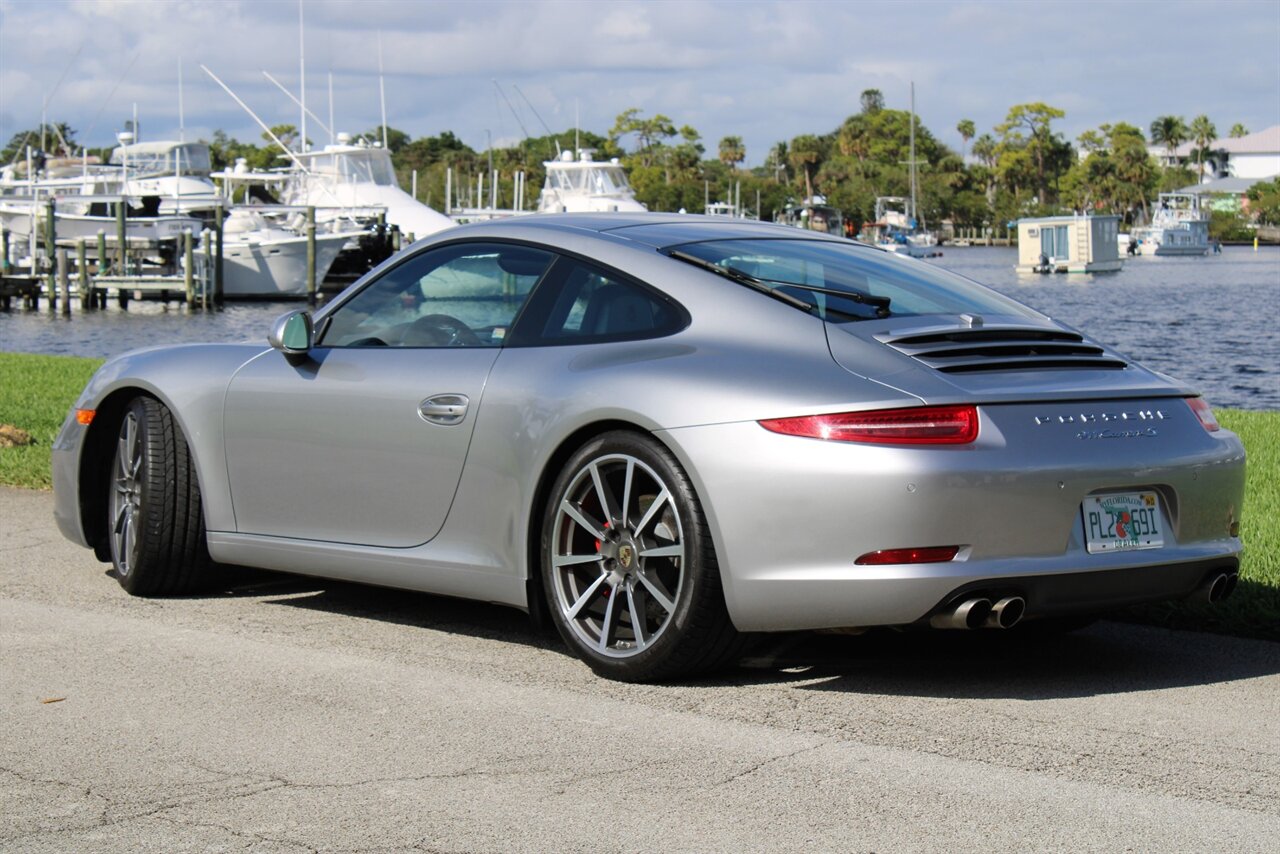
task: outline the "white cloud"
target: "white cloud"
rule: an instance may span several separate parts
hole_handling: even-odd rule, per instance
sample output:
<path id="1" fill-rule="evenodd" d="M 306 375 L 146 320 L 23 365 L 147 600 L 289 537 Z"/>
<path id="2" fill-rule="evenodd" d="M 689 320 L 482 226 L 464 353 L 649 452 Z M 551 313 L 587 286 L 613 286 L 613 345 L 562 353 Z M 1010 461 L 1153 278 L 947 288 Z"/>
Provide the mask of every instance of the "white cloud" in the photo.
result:
<path id="1" fill-rule="evenodd" d="M 480 0 L 421 3 L 390 0 L 306 0 L 307 104 L 327 121 L 328 72 L 333 72 L 334 109 L 340 129 L 362 131 L 379 124 L 376 38 L 381 31 L 390 123 L 416 137 L 451 130 L 473 147 L 521 133 L 509 109 L 498 100 L 492 81 L 499 80 L 531 134 L 545 131 L 513 87 L 518 86 L 554 131 L 572 126 L 577 103 L 583 127 L 604 133 L 621 110 L 634 106 L 698 128 L 710 150 L 725 134 L 744 136 L 750 162 L 759 162 L 772 143 L 802 133 L 824 133 L 857 110 L 860 91 L 879 87 L 892 107 L 906 108 L 910 81 L 916 82 L 917 108 L 926 127 L 958 146 L 953 127 L 964 117 L 988 131 L 1013 104 L 1042 99 L 1068 111 L 1059 128 L 1069 139 L 1102 122 L 1122 120 L 1144 127 L 1159 113 L 1207 114 L 1222 127 L 1240 121 L 1255 129 L 1280 123 L 1280 14 L 1274 0 L 1232 3 L 1229 27 L 1203 27 L 1203 6 L 1174 0 L 1163 2 L 1158 16 L 1143 15 L 1141 39 L 1127 25 L 1143 9 L 1130 3 L 1076 3 L 1069 8 L 1071 26 L 1057 26 L 1041 6 L 997 2 L 880 4 L 794 0 L 681 0 L 677 2 Z M 182 63 L 187 128 L 221 128 L 243 139 L 258 139 L 258 127 L 197 68 L 204 62 L 226 80 L 268 123 L 297 122 L 298 109 L 260 74 L 267 69 L 294 92 L 299 87 L 297 3 L 254 0 L 0 0 L 0 141 L 39 122 L 42 99 L 49 98 L 51 119 L 69 122 L 89 144 L 106 144 L 137 103 L 144 132 L 177 132 L 177 68 Z M 1170 44 L 1194 44 L 1194 61 L 1169 62 Z"/>

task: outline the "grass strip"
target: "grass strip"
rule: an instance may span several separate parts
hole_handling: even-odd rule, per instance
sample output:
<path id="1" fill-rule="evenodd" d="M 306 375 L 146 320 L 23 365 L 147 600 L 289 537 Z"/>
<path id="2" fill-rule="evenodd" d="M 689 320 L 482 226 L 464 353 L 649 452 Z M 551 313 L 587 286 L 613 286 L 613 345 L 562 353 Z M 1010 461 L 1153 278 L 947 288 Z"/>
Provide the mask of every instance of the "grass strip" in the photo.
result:
<path id="1" fill-rule="evenodd" d="M 67 414 L 92 374 L 104 360 L 61 356 L 6 353 L 0 351 L 0 423 L 16 426 L 32 436 L 32 445 L 0 448 L 0 484 L 33 489 L 51 488 L 51 448 Z"/>
<path id="2" fill-rule="evenodd" d="M 1280 412 L 1221 410 L 1216 413 L 1221 424 L 1241 436 L 1248 454 L 1246 498 L 1242 518 L 1243 558 L 1239 588 L 1229 600 L 1214 606 L 1189 602 L 1166 603 L 1127 609 L 1122 618 L 1174 628 L 1197 630 L 1280 641 Z M 70 407 L 101 360 L 0 352 L 0 424 L 12 424 L 30 433 L 35 443 L 26 447 L 0 448 L 0 485 L 46 490 L 51 487 L 50 464 L 51 446 Z"/>

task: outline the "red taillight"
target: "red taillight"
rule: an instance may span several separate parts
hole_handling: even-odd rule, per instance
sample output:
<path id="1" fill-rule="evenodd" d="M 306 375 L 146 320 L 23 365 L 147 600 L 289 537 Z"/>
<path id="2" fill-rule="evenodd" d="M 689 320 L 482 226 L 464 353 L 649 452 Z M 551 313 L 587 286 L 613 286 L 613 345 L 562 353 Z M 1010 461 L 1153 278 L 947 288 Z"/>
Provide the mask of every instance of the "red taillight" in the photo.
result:
<path id="1" fill-rule="evenodd" d="M 1214 432 L 1219 431 L 1220 427 L 1209 404 L 1202 397 L 1186 398 L 1188 405 L 1204 428 L 1209 432 Z"/>
<path id="2" fill-rule="evenodd" d="M 838 441 L 892 444 L 967 444 L 976 440 L 979 430 L 979 420 L 976 405 L 936 406 L 830 414 L 763 420 L 759 422 L 765 429 L 782 434 Z"/>
<path id="3" fill-rule="evenodd" d="M 947 562 L 953 560 L 959 552 L 960 546 L 945 546 L 940 547 L 906 548 L 873 551 L 859 557 L 855 562 L 858 565 L 916 564 Z"/>

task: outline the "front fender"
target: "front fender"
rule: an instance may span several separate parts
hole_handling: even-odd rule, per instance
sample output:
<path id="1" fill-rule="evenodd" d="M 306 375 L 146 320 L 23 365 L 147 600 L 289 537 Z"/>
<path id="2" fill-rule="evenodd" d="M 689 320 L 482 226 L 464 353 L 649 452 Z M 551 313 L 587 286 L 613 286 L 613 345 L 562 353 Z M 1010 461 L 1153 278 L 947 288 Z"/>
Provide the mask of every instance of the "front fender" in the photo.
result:
<path id="1" fill-rule="evenodd" d="M 265 352 L 266 346 L 244 344 L 196 344 L 131 351 L 107 362 L 94 374 L 72 408 L 53 447 L 53 475 L 55 498 L 55 518 L 66 537 L 87 546 L 94 545 L 95 518 L 89 518 L 105 495 L 89 494 L 102 488 L 103 479 L 94 475 L 108 468 L 120 412 L 127 401 L 140 393 L 155 397 L 170 410 L 187 440 L 202 493 L 207 530 L 235 530 L 224 452 L 222 410 L 226 388 L 237 370 L 252 358 Z M 74 416 L 76 410 L 94 410 L 97 414 L 90 425 L 81 425 Z"/>

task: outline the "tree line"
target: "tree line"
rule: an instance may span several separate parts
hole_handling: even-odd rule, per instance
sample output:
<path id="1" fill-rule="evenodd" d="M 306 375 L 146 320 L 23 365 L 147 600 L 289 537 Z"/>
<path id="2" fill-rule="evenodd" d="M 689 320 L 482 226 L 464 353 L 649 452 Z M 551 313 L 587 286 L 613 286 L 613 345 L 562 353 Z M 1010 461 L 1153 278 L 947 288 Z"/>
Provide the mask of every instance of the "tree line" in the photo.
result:
<path id="1" fill-rule="evenodd" d="M 855 224 L 872 221 L 877 196 L 910 196 L 910 141 L 914 124 L 918 216 L 931 227 L 950 219 L 958 228 L 1002 230 L 1018 218 L 1076 211 L 1120 216 L 1125 225 L 1146 222 L 1156 195 L 1200 182 L 1219 132 L 1209 117 L 1158 116 L 1145 130 L 1127 123 L 1104 124 L 1069 141 L 1054 126 L 1067 116 L 1063 110 L 1042 102 L 1012 105 L 1003 122 L 980 134 L 973 120 L 960 120 L 955 129 L 963 143 L 957 153 L 908 111 L 888 108 L 879 89 L 862 91 L 858 111 L 824 134 L 803 134 L 773 144 L 758 167 L 743 168 L 748 153 L 740 136 L 726 136 L 709 152 L 708 143 L 692 125 L 678 125 L 667 115 L 626 108 L 605 133 L 569 130 L 521 140 L 519 144 L 476 151 L 449 131 L 414 139 L 399 129 L 387 128 L 386 141 L 402 187 L 408 189 L 416 172 L 417 198 L 436 208 L 445 208 L 446 173 L 451 170 L 455 204 L 484 205 L 488 200 L 471 197 L 477 176 L 498 172 L 499 207 L 512 205 L 515 171 L 526 173 L 526 185 L 536 191 L 546 177 L 543 163 L 578 144 L 594 151 L 597 159 L 619 158 L 626 168 L 637 198 L 652 210 L 701 212 L 705 201 L 725 201 L 738 197 L 761 218 L 770 219 L 787 204 L 820 194 Z M 261 143 L 241 142 L 217 130 L 209 141 L 215 168 L 231 167 L 239 157 L 259 170 L 282 166 L 281 152 L 264 134 Z M 1280 224 L 1280 182 L 1257 184 L 1250 193 L 1250 211 L 1259 223 Z M 1214 237 L 1229 237 L 1245 225 L 1239 218 L 1214 212 Z M 278 125 L 271 131 L 292 148 L 300 142 L 295 125 Z M 28 133 L 15 135 L 0 157 L 6 164 L 19 152 Z M 74 130 L 59 123 L 57 138 L 74 147 Z M 362 136 L 381 142 L 383 130 L 375 127 Z M 1249 133 L 1239 122 L 1230 128 L 1232 138 Z M 1191 156 L 1177 157 L 1176 149 L 1191 142 Z M 1160 159 L 1150 155 L 1147 143 L 1165 150 Z"/>

